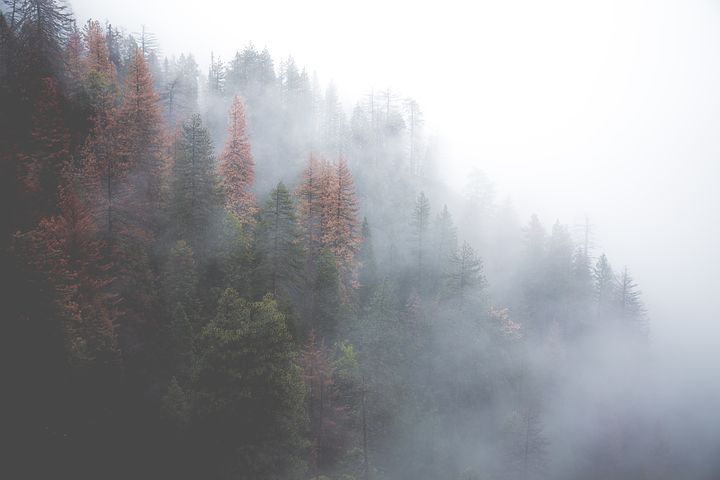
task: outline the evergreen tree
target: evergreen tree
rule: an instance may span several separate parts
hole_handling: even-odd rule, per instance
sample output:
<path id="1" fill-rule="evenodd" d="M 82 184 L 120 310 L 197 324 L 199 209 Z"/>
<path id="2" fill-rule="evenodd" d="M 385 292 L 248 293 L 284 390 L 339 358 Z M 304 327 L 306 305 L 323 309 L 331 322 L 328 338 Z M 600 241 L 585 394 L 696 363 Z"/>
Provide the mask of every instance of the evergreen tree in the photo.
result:
<path id="1" fill-rule="evenodd" d="M 59 98 L 54 81 L 48 77 L 42 80 L 42 89 L 33 107 L 31 139 L 27 149 L 21 156 L 21 166 L 19 174 L 32 210 L 38 220 L 40 216 L 57 213 L 59 187 L 63 182 L 62 175 L 70 170 L 70 134 L 66 128 L 60 105 Z"/>
<path id="2" fill-rule="evenodd" d="M 211 57 L 208 75 L 208 87 L 211 93 L 218 95 L 222 94 L 224 89 L 225 75 L 225 68 L 223 63 L 219 57 L 215 58 L 214 52 L 211 52 Z"/>
<path id="3" fill-rule="evenodd" d="M 446 205 L 444 205 L 442 210 L 437 216 L 434 223 L 432 233 L 432 261 L 433 285 L 437 286 L 437 283 L 447 274 L 450 267 L 449 265 L 458 248 L 457 241 L 457 234 L 452 217 Z"/>
<path id="4" fill-rule="evenodd" d="M 311 469 L 316 473 L 329 470 L 340 456 L 348 439 L 348 407 L 344 405 L 334 382 L 335 376 L 335 369 L 330 351 L 326 346 L 324 341 L 316 339 L 315 332 L 311 330 L 308 340 L 302 349 L 299 356 L 299 364 L 302 370 L 302 377 L 307 387 L 307 395 L 306 400 L 310 423 L 310 436 L 312 444 L 311 461 Z"/>
<path id="5" fill-rule="evenodd" d="M 547 320 L 545 316 L 546 296 L 545 272 L 546 258 L 546 235 L 545 230 L 537 215 L 533 214 L 528 225 L 524 229 L 524 236 L 522 274 L 522 291 L 525 326 L 529 332 L 537 332 L 542 329 L 543 325 Z"/>
<path id="6" fill-rule="evenodd" d="M 280 293 L 287 295 L 297 283 L 302 270 L 302 261 L 301 238 L 297 227 L 295 209 L 292 199 L 284 184 L 281 181 L 271 193 L 270 197 L 261 211 L 257 237 L 257 250 L 261 256 L 260 267 L 263 273 L 263 277 L 267 279 L 268 289 L 276 296 Z"/>
<path id="7" fill-rule="evenodd" d="M 220 192 L 214 169 L 213 149 L 209 133 L 205 128 L 199 115 L 195 114 L 183 124 L 181 131 L 175 142 L 169 205 L 175 234 L 179 238 L 187 239 L 198 253 L 203 254 L 204 240 L 208 234 L 208 228 L 218 216 L 221 203 Z"/>
<path id="8" fill-rule="evenodd" d="M 68 36 L 72 33 L 73 17 L 66 5 L 57 0 L 25 0 L 14 3 L 11 13 L 11 25 L 18 33 L 18 44 L 21 48 L 21 56 L 23 60 L 22 74 L 26 81 L 32 82 L 27 88 L 32 88 L 37 80 L 46 77 L 53 77 L 57 79 L 63 70 L 65 57 L 63 52 Z"/>
<path id="9" fill-rule="evenodd" d="M 63 188 L 60 193 L 60 214 L 42 220 L 37 228 L 25 234 L 18 234 L 17 239 L 29 262 L 46 275 L 50 285 L 58 319 L 62 322 L 66 352 L 70 365 L 83 369 L 88 368 L 100 375 L 109 373 L 120 368 L 120 352 L 115 331 L 118 314 L 116 296 L 108 292 L 106 288 L 114 279 L 109 274 L 102 258 L 93 219 L 86 207 L 72 192 Z"/>
<path id="10" fill-rule="evenodd" d="M 482 263 L 468 242 L 464 242 L 460 249 L 456 251 L 451 259 L 451 264 L 450 271 L 447 278 L 447 288 L 448 296 L 458 302 L 461 308 L 467 306 L 476 305 L 481 298 L 482 292 L 486 285 L 486 281 L 484 277 Z"/>
<path id="11" fill-rule="evenodd" d="M 627 323 L 637 328 L 643 328 L 642 321 L 644 320 L 645 310 L 641 297 L 641 292 L 633 278 L 628 272 L 627 266 L 620 275 L 615 279 L 615 302 L 620 318 Z"/>
<path id="12" fill-rule="evenodd" d="M 251 292 L 263 295 L 268 292 L 264 288 L 259 293 L 253 288 L 251 273 L 255 263 L 254 252 L 252 246 L 252 240 L 237 217 L 232 213 L 226 211 L 221 227 L 220 240 L 218 248 L 218 256 L 220 260 L 220 267 L 222 274 L 222 281 L 217 282 L 217 286 L 223 285 L 231 288 L 244 295 L 249 296 Z"/>
<path id="13" fill-rule="evenodd" d="M 358 277 L 359 297 L 361 305 L 365 305 L 369 299 L 371 294 L 375 287 L 378 279 L 377 268 L 373 246 L 372 232 L 366 217 L 362 223 L 360 248 L 358 253 L 359 273 Z"/>
<path id="14" fill-rule="evenodd" d="M 605 254 L 602 254 L 595 264 L 593 271 L 594 289 L 598 315 L 602 317 L 611 313 L 612 309 L 613 297 L 615 293 L 615 276 Z"/>
<path id="15" fill-rule="evenodd" d="M 421 287 L 423 282 L 425 255 L 425 251 L 427 247 L 427 231 L 429 226 L 430 206 L 429 201 L 422 191 L 416 200 L 411 223 L 414 240 L 414 247 L 416 262 L 417 286 Z"/>
<path id="16" fill-rule="evenodd" d="M 183 308 L 184 313 L 195 313 L 197 310 L 197 299 L 198 277 L 196 264 L 191 247 L 183 240 L 178 240 L 170 250 L 167 262 L 163 274 L 163 285 L 166 304 L 172 308 L 176 308 L 177 305 Z"/>
<path id="17" fill-rule="evenodd" d="M 201 427 L 200 431 L 208 453 L 216 456 L 221 476 L 246 476 L 250 478 L 298 478 L 303 472 L 304 440 L 302 435 L 306 424 L 306 417 L 303 410 L 304 392 L 299 369 L 295 364 L 295 353 L 284 315 L 278 310 L 276 302 L 269 296 L 258 302 L 248 302 L 240 298 L 234 290 L 228 288 L 218 302 L 217 315 L 203 330 L 198 340 L 198 356 L 193 373 L 193 387 L 197 396 L 197 414 Z"/>
<path id="18" fill-rule="evenodd" d="M 340 300 L 339 275 L 337 268 L 337 263 L 331 251 L 324 248 L 319 253 L 316 262 L 316 271 L 311 284 L 310 314 L 308 315 L 311 327 L 315 329 L 322 338 L 333 338 L 337 330 Z"/>
<path id="19" fill-rule="evenodd" d="M 167 371 L 173 375 L 173 378 L 179 378 L 184 381 L 188 381 L 193 361 L 193 326 L 187 314 L 185 309 L 181 303 L 177 303 L 172 309 L 171 317 L 168 322 L 161 331 L 162 360 Z"/>

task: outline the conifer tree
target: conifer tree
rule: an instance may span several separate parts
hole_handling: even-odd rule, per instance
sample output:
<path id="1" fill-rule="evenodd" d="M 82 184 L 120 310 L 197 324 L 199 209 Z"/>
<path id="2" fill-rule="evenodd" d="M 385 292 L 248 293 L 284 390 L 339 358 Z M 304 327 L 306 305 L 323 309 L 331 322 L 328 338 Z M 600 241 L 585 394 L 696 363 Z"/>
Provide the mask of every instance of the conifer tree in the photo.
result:
<path id="1" fill-rule="evenodd" d="M 233 213 L 226 211 L 221 226 L 218 250 L 222 275 L 222 280 L 219 284 L 233 289 L 245 296 L 250 296 L 252 292 L 262 295 L 268 292 L 263 288 L 260 292 L 256 287 L 264 287 L 264 285 L 252 285 L 254 279 L 251 274 L 256 262 L 254 249 L 252 247 L 252 237 L 244 230 L 240 221 Z"/>
<path id="2" fill-rule="evenodd" d="M 168 162 L 166 138 L 159 106 L 159 96 L 154 90 L 152 78 L 145 59 L 141 50 L 135 49 L 132 54 L 125 84 L 124 97 L 119 113 L 119 127 L 122 134 L 121 143 L 121 150 L 132 177 L 130 197 L 133 203 L 134 224 L 140 229 L 147 232 L 151 230 L 161 197 L 163 180 L 166 174 Z"/>
<path id="3" fill-rule="evenodd" d="M 11 21 L 19 35 L 19 43 L 23 60 L 22 73 L 25 79 L 32 82 L 31 89 L 37 80 L 46 77 L 53 77 L 57 78 L 62 71 L 65 57 L 63 51 L 67 38 L 72 33 L 73 17 L 66 5 L 57 0 L 25 0 L 16 3 Z"/>
<path id="4" fill-rule="evenodd" d="M 301 229 L 304 235 L 306 248 L 310 253 L 309 258 L 313 257 L 320 244 L 321 236 L 321 209 L 323 193 L 323 182 L 324 170 L 323 165 L 324 161 L 322 159 L 318 160 L 312 153 L 308 158 L 308 162 L 301 175 L 301 179 L 296 191 L 296 195 L 298 198 L 298 207 Z"/>
<path id="5" fill-rule="evenodd" d="M 257 210 L 255 197 L 251 190 L 254 180 L 254 162 L 246 130 L 245 110 L 242 101 L 239 97 L 234 97 L 229 116 L 228 137 L 224 149 L 219 158 L 221 178 L 226 197 L 226 206 L 240 221 L 244 225 L 254 225 L 254 216 Z"/>
<path id="6" fill-rule="evenodd" d="M 615 281 L 615 276 L 605 254 L 602 254 L 596 263 L 593 270 L 594 289 L 598 315 L 602 316 L 611 313 L 614 293 Z"/>
<path id="7" fill-rule="evenodd" d="M 446 205 L 444 205 L 443 209 L 437 216 L 433 225 L 432 246 L 432 254 L 433 280 L 440 280 L 447 272 L 449 267 L 449 263 L 456 253 L 458 247 L 457 242 L 457 232 L 451 215 Z"/>
<path id="8" fill-rule="evenodd" d="M 486 285 L 486 281 L 483 274 L 482 262 L 477 256 L 468 242 L 464 242 L 460 249 L 456 251 L 451 259 L 451 266 L 447 282 L 447 288 L 450 298 L 456 299 L 461 307 L 472 305 L 477 305 L 477 301 L 481 300 L 481 294 Z"/>
<path id="9" fill-rule="evenodd" d="M 111 85 L 115 85 L 115 68 L 111 61 L 106 39 L 103 29 L 99 21 L 95 20 L 89 20 L 85 27 L 83 32 L 86 54 L 84 60 L 84 68 L 86 80 L 89 84 Z"/>
<path id="10" fill-rule="evenodd" d="M 85 205 L 69 190 L 62 188 L 60 192 L 60 212 L 56 215 L 42 220 L 36 229 L 18 236 L 29 262 L 46 275 L 53 290 L 53 297 L 56 307 L 56 313 L 63 326 L 66 354 L 71 365 L 80 368 L 91 368 L 100 373 L 120 368 L 120 354 L 115 331 L 118 314 L 116 296 L 108 292 L 106 287 L 113 281 L 102 258 L 94 222 Z"/>
<path id="11" fill-rule="evenodd" d="M 357 217 L 357 208 L 352 177 L 344 158 L 340 157 L 327 174 L 322 194 L 321 215 L 322 244 L 332 252 L 338 265 L 341 285 L 345 293 L 356 286 L 356 278 L 355 257 L 359 243 L 359 237 Z"/>
<path id="12" fill-rule="evenodd" d="M 622 273 L 616 278 L 615 291 L 615 301 L 619 316 L 622 320 L 629 324 L 634 324 L 634 326 L 642 328 L 644 325 L 639 325 L 642 321 L 645 313 L 645 309 L 641 297 L 642 292 L 638 289 L 638 285 L 628 271 L 626 266 Z"/>
<path id="13" fill-rule="evenodd" d="M 295 209 L 290 193 L 281 181 L 271 193 L 270 197 L 261 211 L 257 237 L 257 249 L 261 256 L 261 267 L 263 276 L 267 278 L 269 291 L 277 296 L 281 292 L 287 295 L 298 280 L 301 273 L 302 262 L 301 238 L 297 227 Z"/>
<path id="14" fill-rule="evenodd" d="M 360 248 L 358 253 L 359 273 L 358 277 L 359 297 L 361 305 L 367 303 L 376 285 L 377 279 L 377 267 L 373 245 L 372 232 L 366 217 L 362 223 Z"/>
<path id="15" fill-rule="evenodd" d="M 193 314 L 196 310 L 198 279 L 196 262 L 191 247 L 183 240 L 179 240 L 174 244 L 169 253 L 167 263 L 163 272 L 163 283 L 164 295 L 166 304 L 172 308 L 176 308 L 178 305 L 182 307 L 184 312 L 188 314 Z"/>
<path id="16" fill-rule="evenodd" d="M 318 340 L 313 330 L 311 330 L 306 343 L 300 352 L 298 363 L 302 370 L 302 377 L 307 387 L 308 393 L 306 401 L 309 415 L 311 440 L 312 444 L 311 459 L 311 468 L 315 474 L 322 472 L 332 466 L 334 461 L 338 459 L 347 441 L 348 434 L 347 429 L 348 408 L 343 403 L 334 382 L 335 370 L 331 353 L 322 339 Z"/>
<path id="17" fill-rule="evenodd" d="M 413 212 L 411 224 L 412 228 L 412 232 L 414 239 L 414 249 L 416 261 L 417 286 L 421 287 L 426 262 L 425 251 L 427 248 L 427 233 L 429 225 L 430 207 L 429 201 L 422 191 L 417 198 Z"/>
<path id="18" fill-rule="evenodd" d="M 36 218 L 57 212 L 58 198 L 58 187 L 64 183 L 62 176 L 71 168 L 70 157 L 70 135 L 65 125 L 55 84 L 51 78 L 45 78 L 42 82 L 42 89 L 33 107 L 31 140 L 28 150 L 21 155 L 21 167 L 19 175 Z"/>
<path id="19" fill-rule="evenodd" d="M 203 240 L 208 234 L 208 228 L 218 216 L 221 203 L 220 191 L 214 169 L 214 161 L 212 144 L 209 133 L 202 123 L 201 117 L 196 114 L 183 123 L 182 129 L 175 142 L 174 151 L 174 159 L 170 189 L 170 209 L 177 238 L 187 239 L 198 253 L 202 254 Z"/>
<path id="20" fill-rule="evenodd" d="M 306 419 L 303 407 L 304 390 L 299 369 L 295 364 L 295 353 L 285 317 L 278 309 L 276 302 L 269 295 L 259 302 L 243 301 L 233 289 L 227 289 L 219 299 L 216 316 L 203 330 L 197 342 L 198 357 L 193 372 L 193 386 L 197 399 L 197 416 L 204 445 L 208 453 L 217 456 L 217 465 L 221 466 L 220 474 L 225 477 L 242 475 L 251 478 L 296 478 L 302 473 L 303 435 Z"/>
<path id="21" fill-rule="evenodd" d="M 93 118 L 93 125 L 82 149 L 80 167 L 74 174 L 83 189 L 91 206 L 101 233 L 111 244 L 118 235 L 127 235 L 127 222 L 130 213 L 129 209 L 132 204 L 130 197 L 130 189 L 127 182 L 128 170 L 127 158 L 119 152 L 121 134 L 119 130 L 117 112 L 108 97 L 98 99 L 97 110 Z"/>

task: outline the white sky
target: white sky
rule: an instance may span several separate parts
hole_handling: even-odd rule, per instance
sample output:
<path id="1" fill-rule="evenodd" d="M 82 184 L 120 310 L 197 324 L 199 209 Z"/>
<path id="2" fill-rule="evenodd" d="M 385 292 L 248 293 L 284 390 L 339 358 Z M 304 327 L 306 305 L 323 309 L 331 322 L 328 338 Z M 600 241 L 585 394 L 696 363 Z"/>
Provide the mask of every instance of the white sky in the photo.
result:
<path id="1" fill-rule="evenodd" d="M 251 40 L 259 48 L 267 46 L 276 59 L 292 54 L 298 63 L 316 71 L 323 81 L 334 80 L 347 99 L 355 98 L 371 88 L 389 88 L 418 99 L 430 125 L 445 139 L 450 150 L 442 172 L 449 184 L 461 186 L 466 172 L 476 164 L 496 181 L 501 195 L 510 195 L 523 216 L 534 211 L 549 225 L 557 218 L 569 225 L 587 213 L 596 227 L 596 241 L 618 268 L 627 263 L 644 289 L 654 319 L 656 340 L 683 348 L 691 342 L 697 355 L 706 355 L 719 346 L 720 258 L 720 92 L 720 2 L 708 0 L 629 0 L 615 1 L 547 0 L 447 1 L 439 2 L 372 0 L 346 2 L 332 0 L 280 1 L 162 0 L 76 0 L 71 3 L 80 21 L 90 18 L 107 19 L 131 32 L 139 31 L 141 23 L 156 34 L 165 53 L 193 52 L 204 66 L 212 49 L 226 59 Z"/>

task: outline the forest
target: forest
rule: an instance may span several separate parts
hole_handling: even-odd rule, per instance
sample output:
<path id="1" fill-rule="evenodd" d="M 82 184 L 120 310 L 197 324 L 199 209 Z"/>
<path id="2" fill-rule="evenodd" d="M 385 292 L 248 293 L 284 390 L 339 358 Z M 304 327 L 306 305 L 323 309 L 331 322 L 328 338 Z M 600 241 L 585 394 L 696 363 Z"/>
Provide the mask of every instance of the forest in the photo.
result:
<path id="1" fill-rule="evenodd" d="M 638 394 L 652 326 L 632 271 L 595 249 L 590 219 L 580 226 L 518 217 L 511 203 L 496 201 L 491 180 L 478 169 L 468 176 L 465 191 L 455 192 L 437 179 L 444 162 L 417 102 L 389 90 L 370 90 L 347 111 L 334 84 L 322 85 L 311 70 L 248 43 L 227 60 L 211 54 L 206 72 L 192 54 L 162 54 L 160 40 L 147 30 L 131 33 L 105 19 L 76 22 L 70 7 L 58 0 L 4 0 L 0 16 L 0 276 L 2 280 L 3 422 L 3 478 L 380 480 L 385 479 L 678 479 L 688 473 L 668 445 L 668 434 L 654 416 L 642 414 Z M 627 374 L 617 395 L 597 395 L 593 353 L 610 344 Z"/>

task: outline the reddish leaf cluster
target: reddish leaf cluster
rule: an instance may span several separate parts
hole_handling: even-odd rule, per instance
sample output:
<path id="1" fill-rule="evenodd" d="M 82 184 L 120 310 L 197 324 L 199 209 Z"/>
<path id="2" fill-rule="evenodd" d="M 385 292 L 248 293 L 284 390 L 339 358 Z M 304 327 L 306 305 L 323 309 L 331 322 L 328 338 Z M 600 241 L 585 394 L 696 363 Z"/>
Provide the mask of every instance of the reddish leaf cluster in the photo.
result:
<path id="1" fill-rule="evenodd" d="M 246 123 L 244 106 L 240 98 L 236 96 L 233 100 L 229 116 L 228 138 L 219 159 L 219 165 L 222 182 L 225 192 L 227 209 L 238 217 L 242 225 L 254 225 L 254 217 L 257 211 L 256 200 L 251 190 L 254 179 L 254 162 L 246 130 Z"/>
<path id="2" fill-rule="evenodd" d="M 311 154 L 296 193 L 298 197 L 298 209 L 308 249 L 312 252 L 316 252 L 321 248 L 327 248 L 333 253 L 341 279 L 341 286 L 346 289 L 356 287 L 356 271 L 355 258 L 360 242 L 356 202 L 352 176 L 344 158 L 340 157 L 337 162 L 332 164 L 323 158 L 317 159 Z"/>

